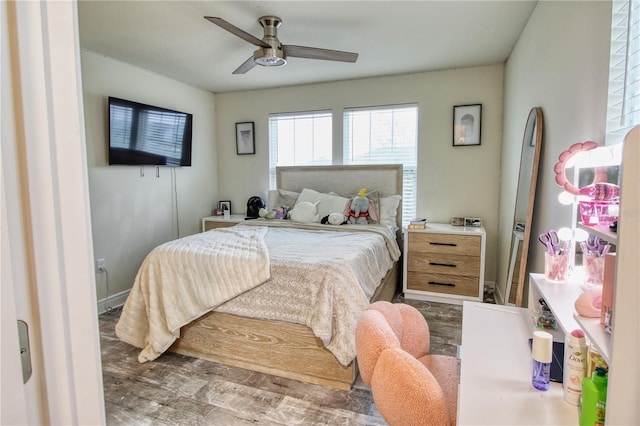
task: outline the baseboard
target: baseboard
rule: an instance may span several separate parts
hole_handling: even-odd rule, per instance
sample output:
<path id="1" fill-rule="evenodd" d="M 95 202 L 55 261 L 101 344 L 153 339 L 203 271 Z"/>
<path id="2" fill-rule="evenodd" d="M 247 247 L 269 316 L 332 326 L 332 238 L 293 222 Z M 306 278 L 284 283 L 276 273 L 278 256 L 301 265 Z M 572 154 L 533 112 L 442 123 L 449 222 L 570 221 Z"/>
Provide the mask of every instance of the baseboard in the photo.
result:
<path id="1" fill-rule="evenodd" d="M 112 295 L 108 297 L 108 306 L 111 308 L 116 308 L 122 306 L 125 302 L 129 294 L 130 290 L 126 290 L 119 293 Z M 102 314 L 106 312 L 105 302 L 107 302 L 106 298 L 98 300 L 98 313 Z"/>

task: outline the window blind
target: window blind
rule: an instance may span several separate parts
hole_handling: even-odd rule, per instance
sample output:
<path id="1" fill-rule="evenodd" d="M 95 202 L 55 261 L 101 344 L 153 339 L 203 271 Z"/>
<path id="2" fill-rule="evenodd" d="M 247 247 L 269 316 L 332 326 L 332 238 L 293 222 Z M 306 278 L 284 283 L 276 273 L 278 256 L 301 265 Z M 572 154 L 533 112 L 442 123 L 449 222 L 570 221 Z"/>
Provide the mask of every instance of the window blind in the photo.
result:
<path id="1" fill-rule="evenodd" d="M 269 114 L 269 161 L 270 189 L 276 189 L 276 166 L 315 165 L 330 165 L 332 161 L 332 111 L 316 111 L 312 112 Z"/>
<path id="2" fill-rule="evenodd" d="M 418 126 L 417 115 L 418 109 L 417 104 L 410 104 L 379 107 L 349 108 L 344 110 L 344 131 L 343 160 L 345 164 L 403 164 L 403 224 L 407 224 L 416 214 L 417 182 L 417 136 Z"/>
<path id="3" fill-rule="evenodd" d="M 607 145 L 621 143 L 627 132 L 634 126 L 640 124 L 640 2 L 625 0 L 612 0 L 612 27 L 611 34 L 610 67 L 607 119 Z"/>

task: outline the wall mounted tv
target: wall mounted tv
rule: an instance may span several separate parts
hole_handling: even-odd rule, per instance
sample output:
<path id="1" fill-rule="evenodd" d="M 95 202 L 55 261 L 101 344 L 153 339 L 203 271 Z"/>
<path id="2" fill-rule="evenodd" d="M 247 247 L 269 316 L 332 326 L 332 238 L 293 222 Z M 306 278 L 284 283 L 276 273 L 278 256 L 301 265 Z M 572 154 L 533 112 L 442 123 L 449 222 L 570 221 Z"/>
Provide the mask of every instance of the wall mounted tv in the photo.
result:
<path id="1" fill-rule="evenodd" d="M 116 165 L 187 166 L 191 166 L 192 130 L 192 114 L 167 109 L 143 104 L 113 97 L 109 97 L 109 165 Z"/>

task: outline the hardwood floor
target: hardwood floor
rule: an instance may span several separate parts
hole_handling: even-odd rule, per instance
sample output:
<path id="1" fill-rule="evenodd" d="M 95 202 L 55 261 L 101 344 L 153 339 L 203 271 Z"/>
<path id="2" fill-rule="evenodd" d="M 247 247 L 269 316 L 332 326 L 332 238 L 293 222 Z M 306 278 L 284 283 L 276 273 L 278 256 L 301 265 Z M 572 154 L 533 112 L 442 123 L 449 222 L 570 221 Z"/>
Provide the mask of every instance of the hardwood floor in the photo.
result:
<path id="1" fill-rule="evenodd" d="M 120 314 L 114 313 L 99 316 L 107 425 L 290 425 L 294 424 L 315 425 L 385 425 L 384 421 L 375 407 L 369 388 L 365 386 L 359 376 L 351 390 L 347 392 L 272 376 L 170 353 L 164 354 L 155 361 L 142 364 L 137 362 L 138 349 L 118 340 L 113 330 Z M 431 330 L 431 353 L 456 356 L 461 337 L 462 306 L 410 300 L 398 297 L 396 301 L 411 304 L 425 315 Z"/>

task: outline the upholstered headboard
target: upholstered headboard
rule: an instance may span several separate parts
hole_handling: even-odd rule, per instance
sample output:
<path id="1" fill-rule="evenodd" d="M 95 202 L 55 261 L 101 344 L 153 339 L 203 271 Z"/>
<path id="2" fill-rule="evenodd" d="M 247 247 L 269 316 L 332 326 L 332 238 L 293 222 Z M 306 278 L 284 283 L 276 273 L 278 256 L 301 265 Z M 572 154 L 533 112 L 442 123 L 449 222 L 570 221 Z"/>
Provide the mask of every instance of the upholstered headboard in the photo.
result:
<path id="1" fill-rule="evenodd" d="M 325 193 L 333 192 L 341 194 L 357 194 L 360 189 L 365 188 L 370 191 L 377 190 L 380 196 L 402 195 L 403 169 L 402 164 L 390 164 L 386 165 L 351 165 L 321 166 L 295 166 L 277 167 L 276 172 L 278 189 L 282 189 L 299 192 L 306 188 Z M 398 228 L 402 228 L 402 213 L 400 204 L 397 217 Z"/>

